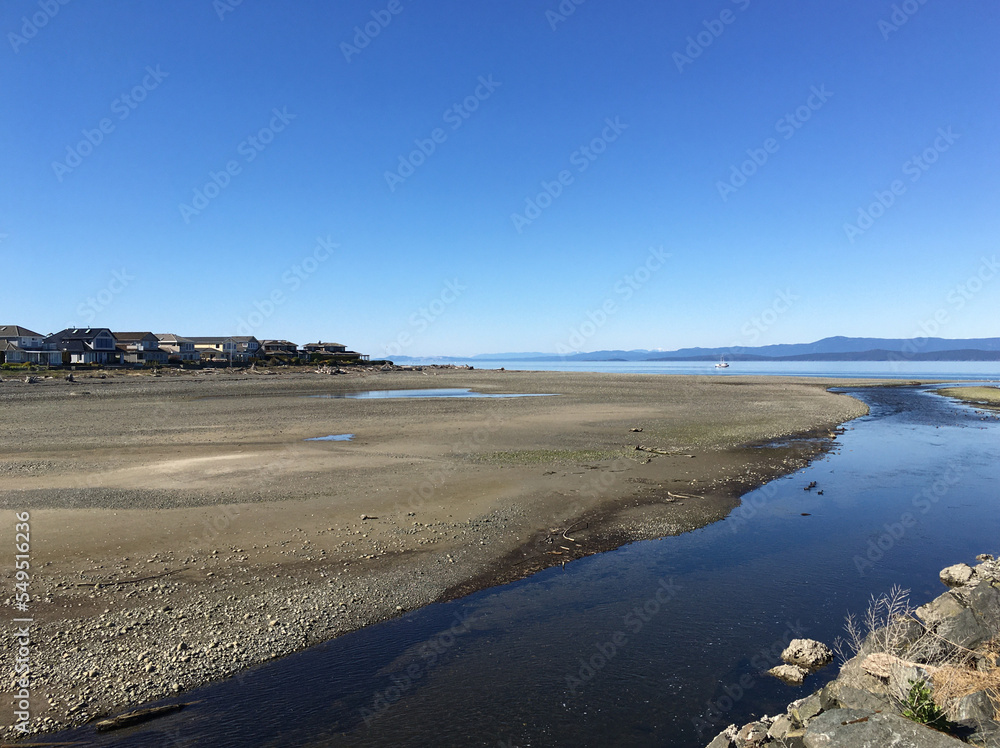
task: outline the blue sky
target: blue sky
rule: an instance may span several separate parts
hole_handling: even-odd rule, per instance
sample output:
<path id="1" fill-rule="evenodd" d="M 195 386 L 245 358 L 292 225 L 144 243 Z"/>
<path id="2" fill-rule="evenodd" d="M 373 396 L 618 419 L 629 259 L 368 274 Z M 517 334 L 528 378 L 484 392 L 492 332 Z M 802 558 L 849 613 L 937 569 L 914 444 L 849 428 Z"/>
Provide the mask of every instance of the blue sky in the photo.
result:
<path id="1" fill-rule="evenodd" d="M 375 356 L 740 345 L 811 341 L 828 335 L 977 337 L 998 335 L 1000 162 L 1000 15 L 994 2 L 843 2 L 823 7 L 789 0 L 664 3 L 660 0 L 481 3 L 468 0 L 274 3 L 261 0 L 89 3 L 78 0 L 7 0 L 0 16 L 0 252 L 6 277 L 0 292 L 1 322 L 51 332 L 73 324 L 197 335 L 242 333 L 297 341 L 335 340 Z"/>

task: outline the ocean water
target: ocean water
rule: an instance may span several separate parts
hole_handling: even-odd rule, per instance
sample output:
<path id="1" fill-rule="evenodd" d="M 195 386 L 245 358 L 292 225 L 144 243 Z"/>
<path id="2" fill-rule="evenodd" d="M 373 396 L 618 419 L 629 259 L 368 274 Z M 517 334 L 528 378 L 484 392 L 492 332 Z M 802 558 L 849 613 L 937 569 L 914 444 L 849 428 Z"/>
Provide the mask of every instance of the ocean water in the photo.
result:
<path id="1" fill-rule="evenodd" d="M 727 376 L 797 376 L 835 378 L 875 378 L 961 381 L 966 380 L 1000 381 L 1000 362 L 731 362 L 728 369 L 715 369 L 714 362 L 624 361 L 490 361 L 469 360 L 464 362 L 476 368 L 539 371 L 559 371 Z M 424 361 L 414 361 L 414 365 L 441 363 L 429 359 Z"/>

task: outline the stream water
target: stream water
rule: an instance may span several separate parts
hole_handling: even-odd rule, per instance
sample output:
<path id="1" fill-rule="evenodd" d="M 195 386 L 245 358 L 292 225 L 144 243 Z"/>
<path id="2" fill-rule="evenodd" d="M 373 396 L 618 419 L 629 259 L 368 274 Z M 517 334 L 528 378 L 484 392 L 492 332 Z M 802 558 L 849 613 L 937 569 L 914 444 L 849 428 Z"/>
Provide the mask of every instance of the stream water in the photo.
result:
<path id="1" fill-rule="evenodd" d="M 836 674 L 835 665 L 809 677 L 803 687 L 793 689 L 760 673 L 775 664 L 787 639 L 804 636 L 831 643 L 842 632 L 845 614 L 864 612 L 870 598 L 897 584 L 909 589 L 915 606 L 945 591 L 936 578 L 941 567 L 1000 550 L 1000 420 L 917 387 L 849 391 L 870 405 L 870 415 L 850 423 L 833 451 L 803 470 L 744 496 L 742 505 L 725 520 L 680 536 L 636 543 L 448 603 L 432 605 L 253 670 L 243 676 L 187 694 L 182 700 L 201 702 L 174 715 L 116 734 L 95 735 L 90 727 L 50 738 L 119 746 L 662 746 L 700 748 L 727 724 L 783 711 L 788 702 L 812 692 Z"/>

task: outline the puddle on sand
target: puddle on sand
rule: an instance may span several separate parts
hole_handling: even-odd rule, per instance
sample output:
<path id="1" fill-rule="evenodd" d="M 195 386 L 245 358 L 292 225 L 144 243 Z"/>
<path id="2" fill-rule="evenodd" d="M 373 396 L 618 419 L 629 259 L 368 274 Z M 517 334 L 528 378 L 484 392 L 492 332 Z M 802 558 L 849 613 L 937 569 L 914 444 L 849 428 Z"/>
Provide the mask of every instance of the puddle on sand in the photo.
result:
<path id="1" fill-rule="evenodd" d="M 355 434 L 338 434 L 334 435 L 330 435 L 310 438 L 307 438 L 303 441 L 350 441 L 354 439 Z"/>
<path id="2" fill-rule="evenodd" d="M 468 389 L 449 388 L 445 389 L 422 389 L 378 390 L 318 395 L 311 395 L 307 397 L 334 399 L 385 399 L 408 398 L 420 399 L 427 398 L 506 398 L 529 397 L 546 397 L 555 395 L 546 393 L 518 394 L 492 394 L 475 392 Z"/>

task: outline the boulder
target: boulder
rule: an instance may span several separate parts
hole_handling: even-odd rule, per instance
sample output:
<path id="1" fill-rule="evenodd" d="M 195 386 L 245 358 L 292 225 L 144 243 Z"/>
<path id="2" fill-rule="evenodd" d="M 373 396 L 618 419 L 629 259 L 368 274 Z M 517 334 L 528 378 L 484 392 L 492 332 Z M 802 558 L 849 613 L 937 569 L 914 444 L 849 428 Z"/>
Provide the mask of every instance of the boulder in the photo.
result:
<path id="1" fill-rule="evenodd" d="M 891 673 L 892 666 L 898 662 L 902 662 L 901 658 L 895 656 L 887 653 L 880 652 L 869 655 L 862 661 L 861 665 L 864 671 L 870 675 L 883 679 L 888 679 Z"/>
<path id="2" fill-rule="evenodd" d="M 730 725 L 718 735 L 708 744 L 707 748 L 734 748 L 735 745 L 734 740 L 738 731 L 736 725 Z"/>
<path id="3" fill-rule="evenodd" d="M 921 665 L 901 661 L 892 666 L 889 681 L 889 694 L 902 702 L 906 701 L 914 683 L 923 682 L 929 689 L 933 689 L 932 676 L 939 668 L 928 665 Z"/>
<path id="4" fill-rule="evenodd" d="M 809 639 L 793 639 L 781 655 L 782 660 L 787 664 L 800 666 L 809 670 L 817 670 L 832 662 L 834 657 L 833 651 L 823 643 Z"/>
<path id="5" fill-rule="evenodd" d="M 961 587 L 966 585 L 973 581 L 975 576 L 975 572 L 971 567 L 964 563 L 953 565 L 942 570 L 939 575 L 941 581 L 948 587 Z"/>
<path id="6" fill-rule="evenodd" d="M 915 611 L 918 618 L 928 625 L 932 625 L 944 619 L 958 615 L 964 608 L 952 593 L 946 592 L 925 605 L 921 606 Z"/>
<path id="7" fill-rule="evenodd" d="M 777 716 L 768 731 L 769 737 L 775 740 L 782 740 L 789 732 L 793 731 L 795 726 L 790 716 L 786 714 Z"/>
<path id="8" fill-rule="evenodd" d="M 988 693 L 984 691 L 979 691 L 957 699 L 949 705 L 946 711 L 948 719 L 956 722 L 971 721 L 978 723 L 984 723 L 992 720 L 996 712 L 996 708 Z"/>
<path id="9" fill-rule="evenodd" d="M 981 623 L 990 633 L 991 637 L 1000 635 L 1000 590 L 989 584 L 979 584 L 969 593 L 969 607 Z"/>
<path id="10" fill-rule="evenodd" d="M 829 683 L 822 691 L 823 704 L 826 709 L 837 707 L 844 709 L 853 709 L 875 711 L 893 710 L 894 706 L 887 694 L 878 694 L 868 690 L 848 685 L 838 679 Z"/>
<path id="11" fill-rule="evenodd" d="M 768 670 L 767 674 L 777 678 L 787 685 L 798 686 L 802 685 L 806 676 L 809 674 L 809 670 L 797 665 L 780 665 Z"/>
<path id="12" fill-rule="evenodd" d="M 1000 722 L 995 721 L 981 722 L 973 720 L 959 723 L 960 727 L 966 730 L 964 737 L 968 744 L 979 746 L 983 748 L 1000 748 Z"/>
<path id="13" fill-rule="evenodd" d="M 824 710 L 820 693 L 815 693 L 805 698 L 796 701 L 789 705 L 788 709 L 788 713 L 797 727 L 802 727 L 806 725 L 816 716 Z"/>
<path id="14" fill-rule="evenodd" d="M 826 712 L 815 718 L 806 729 L 804 740 L 805 748 L 868 748 L 894 746 L 916 748 L 959 748 L 967 745 L 958 739 L 894 714 L 876 713 L 871 711 L 851 709 L 840 709 Z"/>
<path id="15" fill-rule="evenodd" d="M 963 609 L 958 615 L 944 619 L 936 626 L 935 633 L 944 640 L 961 648 L 972 649 L 990 638 L 990 630 L 980 623 L 971 609 Z"/>
<path id="16" fill-rule="evenodd" d="M 747 724 L 739 730 L 734 741 L 737 748 L 761 748 L 769 739 L 768 734 L 769 724 L 760 721 Z"/>

